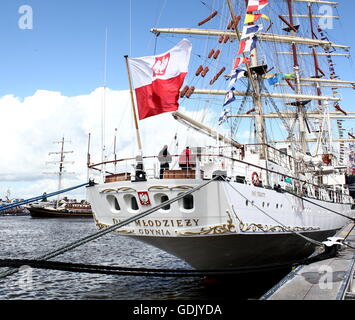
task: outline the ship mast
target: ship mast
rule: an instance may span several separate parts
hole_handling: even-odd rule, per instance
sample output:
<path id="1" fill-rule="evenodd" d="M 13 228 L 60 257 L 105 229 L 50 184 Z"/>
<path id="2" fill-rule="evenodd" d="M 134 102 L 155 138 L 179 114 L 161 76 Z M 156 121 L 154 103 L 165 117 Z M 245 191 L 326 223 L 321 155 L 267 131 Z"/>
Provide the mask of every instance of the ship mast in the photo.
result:
<path id="1" fill-rule="evenodd" d="M 307 151 L 306 138 L 305 125 L 304 104 L 301 103 L 300 99 L 296 99 L 296 104 L 298 117 L 299 127 L 299 134 L 300 148 L 304 155 Z M 296 85 L 295 89 L 297 94 L 300 95 L 302 94 L 302 89 L 301 85 L 299 64 L 298 62 L 297 47 L 295 42 L 292 42 L 292 50 Z M 294 24 L 293 15 L 293 9 L 292 0 L 287 0 L 287 1 L 290 22 L 284 21 L 289 25 L 289 29 L 286 29 L 292 34 L 290 35 L 295 36 L 297 32 L 297 28 Z"/>
<path id="2" fill-rule="evenodd" d="M 61 190 L 62 186 L 62 180 L 64 173 L 67 174 L 74 174 L 74 172 L 66 172 L 64 169 L 64 165 L 68 163 L 74 164 L 74 161 L 65 161 L 65 154 L 69 153 L 73 153 L 75 151 L 65 151 L 64 148 L 65 138 L 64 140 L 64 136 L 60 141 L 56 141 L 53 143 L 57 143 L 61 145 L 60 150 L 59 152 L 49 152 L 49 155 L 59 154 L 60 156 L 60 160 L 58 161 L 47 161 L 46 164 L 55 164 L 59 163 L 59 171 L 57 172 L 45 172 L 45 174 L 57 174 L 58 176 L 58 190 Z M 57 206 L 58 208 L 59 200 L 59 196 L 58 194 L 57 202 Z"/>
<path id="3" fill-rule="evenodd" d="M 255 80 L 254 76 L 248 63 L 246 63 L 248 77 L 253 89 L 253 101 L 256 113 L 256 142 L 260 149 L 259 152 L 261 160 L 266 158 L 266 145 L 265 124 L 263 116 L 263 112 L 262 103 L 260 92 L 260 84 L 261 80 L 259 76 L 257 80 Z M 252 52 L 251 66 L 256 68 L 258 59 L 257 58 L 257 49 L 255 48 Z M 227 0 L 228 8 L 232 19 L 234 22 L 236 18 L 234 10 L 230 0 Z M 235 34 L 239 42 L 241 40 L 240 33 L 239 34 L 237 23 L 235 25 Z M 247 7 L 248 5 L 248 0 L 245 0 Z M 243 52 L 243 57 L 245 60 L 245 55 Z"/>
<path id="4" fill-rule="evenodd" d="M 336 6 L 338 3 L 333 1 L 311 0 L 285 0 L 287 15 L 279 15 L 279 17 L 287 26 L 286 30 L 290 34 L 280 34 L 268 33 L 269 29 L 263 32 L 258 32 L 257 37 L 259 42 L 268 42 L 281 44 L 285 43 L 290 44 L 291 52 L 275 52 L 275 54 L 291 54 L 293 57 L 293 70 L 295 77 L 295 81 L 293 86 L 288 81 L 279 83 L 278 85 L 288 85 L 295 91 L 291 93 L 270 92 L 262 90 L 262 81 L 270 75 L 260 75 L 255 72 L 258 65 L 257 51 L 254 49 L 251 53 L 252 55 L 251 64 L 245 63 L 247 80 L 250 82 L 251 91 L 237 91 L 233 89 L 233 96 L 245 97 L 248 96 L 252 97 L 255 111 L 251 116 L 255 118 L 255 125 L 257 134 L 256 139 L 257 145 L 261 146 L 259 150 L 260 158 L 267 160 L 266 147 L 267 140 L 266 133 L 265 120 L 268 115 L 264 113 L 262 99 L 273 99 L 292 100 L 289 104 L 295 107 L 293 112 L 295 124 L 297 124 L 297 132 L 294 136 L 288 129 L 290 135 L 287 140 L 290 140 L 293 153 L 297 150 L 304 154 L 308 152 L 308 143 L 311 139 L 307 136 L 307 130 L 308 126 L 307 119 L 310 115 L 306 110 L 305 105 L 311 101 L 316 101 L 324 107 L 314 116 L 321 119 L 322 115 L 322 109 L 326 107 L 329 101 L 339 102 L 342 98 L 322 95 L 320 88 L 324 86 L 331 86 L 336 83 L 345 88 L 355 88 L 355 82 L 351 81 L 345 81 L 316 77 L 310 77 L 302 74 L 300 69 L 299 58 L 300 55 L 313 55 L 314 61 L 318 63 L 317 59 L 317 55 L 324 56 L 329 54 L 327 53 L 317 52 L 317 48 L 325 48 L 330 47 L 343 49 L 347 53 L 331 53 L 331 55 L 348 56 L 348 52 L 349 46 L 334 43 L 327 39 L 319 39 L 315 36 L 309 37 L 298 36 L 298 26 L 294 26 L 294 17 L 309 17 L 309 15 L 294 15 L 294 2 L 325 4 Z M 222 30 L 194 28 L 152 28 L 151 31 L 157 35 L 164 34 L 197 35 L 212 37 L 222 37 L 233 39 L 241 40 L 242 32 L 235 28 Z M 225 95 L 230 91 L 226 90 L 204 89 L 194 87 L 193 94 Z M 235 15 L 232 0 L 226 0 L 230 16 L 235 23 L 240 21 Z M 317 94 L 303 94 L 303 86 L 318 86 Z M 307 46 L 311 48 L 312 52 L 299 52 L 298 46 Z M 227 117 L 236 117 L 244 115 L 235 114 Z M 340 117 L 341 115 L 330 115 L 329 119 L 333 117 Z M 276 110 L 279 116 L 283 113 Z M 227 79 L 229 75 L 225 75 Z M 290 119 L 290 115 L 286 118 Z"/>

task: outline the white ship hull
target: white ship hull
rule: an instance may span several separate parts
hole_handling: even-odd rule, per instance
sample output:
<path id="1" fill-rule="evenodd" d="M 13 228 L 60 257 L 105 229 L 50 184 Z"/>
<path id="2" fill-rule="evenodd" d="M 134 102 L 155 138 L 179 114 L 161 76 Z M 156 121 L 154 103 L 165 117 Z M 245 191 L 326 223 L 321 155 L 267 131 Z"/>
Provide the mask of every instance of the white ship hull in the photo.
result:
<path id="1" fill-rule="evenodd" d="M 169 208 L 161 209 L 118 230 L 119 234 L 128 236 L 159 248 L 182 259 L 196 269 L 219 269 L 243 267 L 255 267 L 269 264 L 288 263 L 309 256 L 316 246 L 294 233 L 299 232 L 315 240 L 322 241 L 333 235 L 349 221 L 346 217 L 341 216 L 287 193 L 281 193 L 273 190 L 235 182 L 214 181 L 192 194 L 193 198 L 183 199 L 171 204 Z M 190 188 L 198 186 L 203 180 L 176 180 L 172 179 L 164 180 L 155 179 L 142 182 L 121 181 L 92 186 L 88 188 L 88 197 L 92 206 L 97 226 L 102 228 L 124 220 L 162 203 L 162 200 L 171 199 Z M 314 203 L 318 204 L 347 216 L 351 216 L 351 204 L 332 203 L 309 198 Z M 143 205 L 138 198 L 138 192 L 147 192 L 149 201 Z M 132 202 L 132 196 L 136 199 L 137 207 Z"/>

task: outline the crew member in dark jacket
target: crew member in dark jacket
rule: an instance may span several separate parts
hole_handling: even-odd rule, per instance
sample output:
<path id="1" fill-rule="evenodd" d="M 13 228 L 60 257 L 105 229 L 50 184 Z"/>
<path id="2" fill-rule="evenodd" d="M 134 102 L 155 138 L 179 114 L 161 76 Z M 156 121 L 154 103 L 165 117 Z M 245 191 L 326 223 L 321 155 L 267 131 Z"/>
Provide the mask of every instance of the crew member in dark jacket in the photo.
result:
<path id="1" fill-rule="evenodd" d="M 164 172 L 165 170 L 169 170 L 169 165 L 172 161 L 172 158 L 168 151 L 168 146 L 166 145 L 165 144 L 163 148 L 159 153 L 158 157 L 160 164 L 160 179 L 163 179 Z"/>

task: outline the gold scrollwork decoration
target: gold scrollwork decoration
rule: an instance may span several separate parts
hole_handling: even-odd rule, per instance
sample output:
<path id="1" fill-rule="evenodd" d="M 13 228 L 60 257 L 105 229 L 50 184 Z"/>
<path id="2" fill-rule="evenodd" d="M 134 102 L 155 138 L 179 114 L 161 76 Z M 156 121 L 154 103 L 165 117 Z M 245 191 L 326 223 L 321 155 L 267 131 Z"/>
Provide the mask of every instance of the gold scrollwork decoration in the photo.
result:
<path id="1" fill-rule="evenodd" d="M 182 185 L 178 186 L 174 186 L 169 188 L 170 190 L 177 189 L 182 189 L 184 190 L 193 189 L 193 187 L 188 185 Z"/>
<path id="2" fill-rule="evenodd" d="M 228 211 L 227 210 L 228 218 L 227 223 L 222 225 L 213 226 L 206 228 L 201 228 L 200 231 L 194 232 L 187 231 L 178 233 L 180 235 L 200 235 L 217 234 L 232 233 L 236 233 L 236 229 L 231 217 Z"/>
<path id="3" fill-rule="evenodd" d="M 169 189 L 169 187 L 167 186 L 152 186 L 148 188 L 148 191 L 155 189 L 158 190 Z"/>
<path id="4" fill-rule="evenodd" d="M 317 227 L 306 226 L 302 227 L 298 226 L 293 227 L 289 226 L 283 226 L 279 225 L 273 226 L 266 225 L 253 223 L 244 223 L 237 215 L 235 211 L 233 206 L 232 205 L 232 209 L 236 217 L 239 222 L 239 230 L 242 232 L 249 232 L 247 231 L 255 232 L 259 231 L 266 232 L 290 232 L 307 231 L 311 231 L 318 230 L 321 228 Z"/>
<path id="5" fill-rule="evenodd" d="M 95 216 L 94 219 L 95 223 L 99 230 L 104 229 L 108 227 L 109 227 L 109 225 L 99 222 L 97 218 Z M 124 234 L 131 234 L 135 232 L 131 230 L 130 231 L 126 230 L 125 230 L 113 230 L 116 232 Z"/>

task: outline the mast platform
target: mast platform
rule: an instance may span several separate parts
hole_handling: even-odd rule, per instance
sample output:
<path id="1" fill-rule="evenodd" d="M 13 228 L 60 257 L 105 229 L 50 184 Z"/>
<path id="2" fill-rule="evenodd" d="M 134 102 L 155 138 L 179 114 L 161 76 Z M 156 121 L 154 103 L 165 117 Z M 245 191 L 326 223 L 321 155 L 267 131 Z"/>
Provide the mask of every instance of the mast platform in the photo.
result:
<path id="1" fill-rule="evenodd" d="M 261 297 L 261 300 L 350 300 L 355 299 L 355 285 L 354 281 L 355 263 L 355 250 L 345 246 L 336 257 L 328 259 L 307 265 L 300 266 L 293 270 L 277 284 Z M 344 238 L 348 234 L 354 223 L 350 223 L 339 232 L 336 236 Z M 346 239 L 351 247 L 355 247 L 355 230 L 354 228 Z"/>

